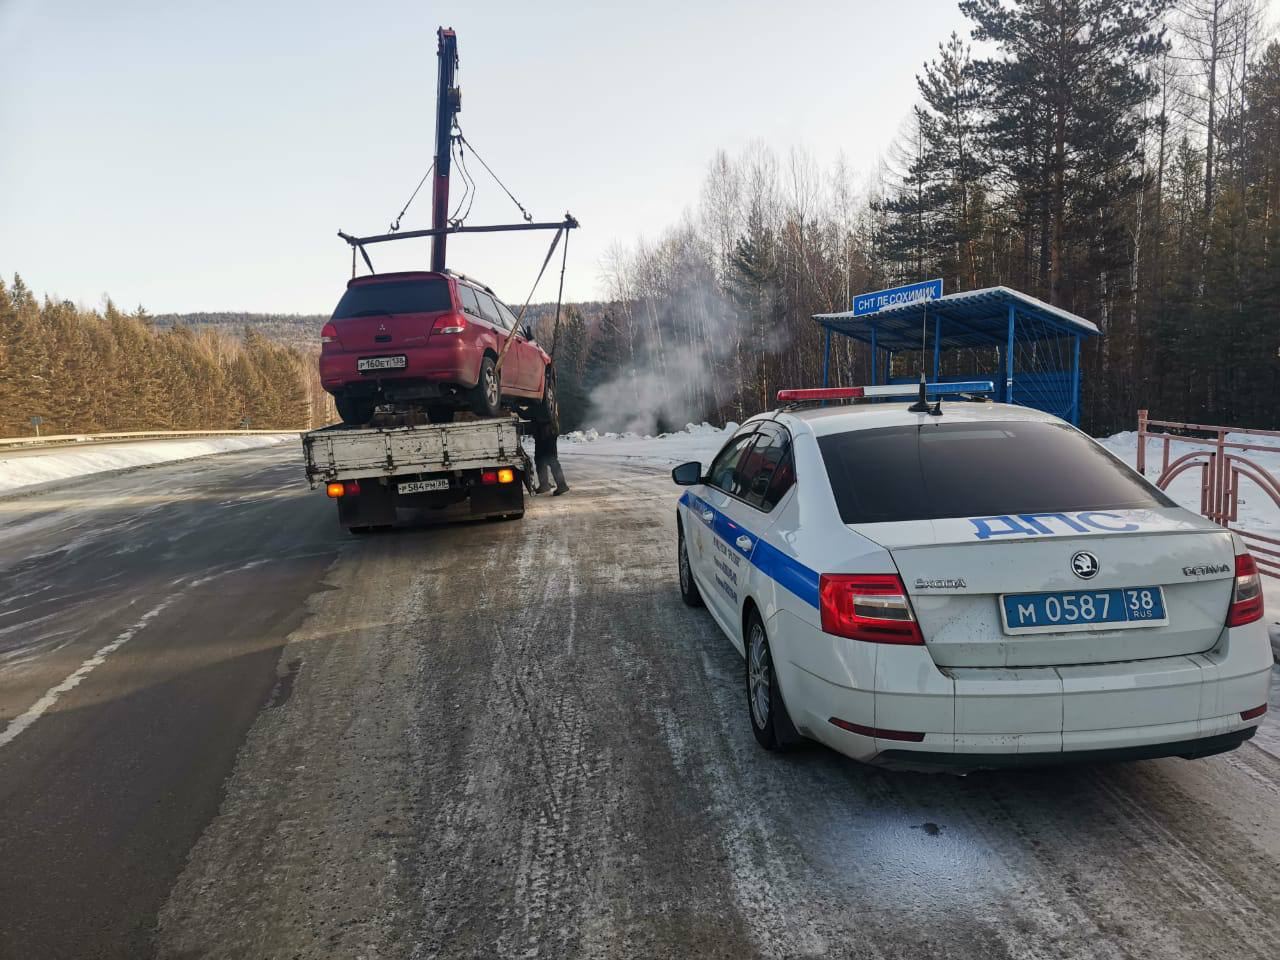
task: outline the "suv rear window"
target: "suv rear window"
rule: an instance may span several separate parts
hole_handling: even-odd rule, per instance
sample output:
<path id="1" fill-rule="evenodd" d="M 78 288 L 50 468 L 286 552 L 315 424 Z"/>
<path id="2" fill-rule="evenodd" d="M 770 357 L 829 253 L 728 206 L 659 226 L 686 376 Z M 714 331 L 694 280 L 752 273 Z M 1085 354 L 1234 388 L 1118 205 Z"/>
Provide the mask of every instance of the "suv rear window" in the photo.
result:
<path id="1" fill-rule="evenodd" d="M 843 522 L 850 524 L 1031 513 L 1166 507 L 1174 503 L 1142 482 L 1138 476 L 1083 435 L 1063 425 L 1042 422 L 940 423 L 851 431 L 817 439 Z"/>
<path id="2" fill-rule="evenodd" d="M 333 319 L 339 319 L 386 314 L 420 313 L 448 311 L 453 308 L 447 280 L 442 279 L 427 280 L 393 281 L 363 284 L 348 288 L 333 312 Z"/>

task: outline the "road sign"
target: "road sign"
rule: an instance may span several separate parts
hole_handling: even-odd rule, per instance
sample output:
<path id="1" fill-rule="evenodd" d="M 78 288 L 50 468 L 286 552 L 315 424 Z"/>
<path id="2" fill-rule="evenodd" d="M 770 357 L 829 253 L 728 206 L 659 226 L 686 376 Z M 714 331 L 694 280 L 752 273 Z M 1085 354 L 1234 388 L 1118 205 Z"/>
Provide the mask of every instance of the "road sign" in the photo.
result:
<path id="1" fill-rule="evenodd" d="M 854 316 L 863 316 L 875 313 L 889 307 L 941 298 L 943 294 L 943 280 L 939 278 L 933 280 L 857 295 L 854 300 L 853 309 Z"/>

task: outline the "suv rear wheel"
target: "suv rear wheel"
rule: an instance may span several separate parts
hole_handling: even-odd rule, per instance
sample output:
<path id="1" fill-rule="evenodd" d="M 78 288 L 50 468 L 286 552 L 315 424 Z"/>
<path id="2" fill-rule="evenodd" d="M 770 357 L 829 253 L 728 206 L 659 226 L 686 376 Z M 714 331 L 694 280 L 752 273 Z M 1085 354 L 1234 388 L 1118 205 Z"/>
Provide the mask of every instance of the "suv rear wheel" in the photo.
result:
<path id="1" fill-rule="evenodd" d="M 499 377 L 494 359 L 487 355 L 483 358 L 477 385 L 469 392 L 469 399 L 472 410 L 479 417 L 495 417 L 499 415 L 501 407 L 501 398 Z"/>

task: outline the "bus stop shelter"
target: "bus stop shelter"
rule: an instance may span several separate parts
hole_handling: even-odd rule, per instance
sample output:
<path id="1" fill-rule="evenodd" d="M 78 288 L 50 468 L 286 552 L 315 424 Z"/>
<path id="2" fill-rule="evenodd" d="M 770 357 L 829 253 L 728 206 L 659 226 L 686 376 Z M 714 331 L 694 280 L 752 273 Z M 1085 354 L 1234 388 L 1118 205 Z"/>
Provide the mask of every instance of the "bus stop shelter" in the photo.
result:
<path id="1" fill-rule="evenodd" d="M 844 335 L 868 344 L 871 352 L 871 383 L 912 383 L 917 377 L 891 377 L 893 357 L 903 353 L 919 353 L 921 366 L 935 383 L 990 379 L 995 386 L 995 400 L 1037 408 L 1078 425 L 1080 409 L 1080 351 L 1082 338 L 1101 335 L 1093 322 L 1007 287 L 998 286 L 893 306 L 863 316 L 850 312 L 814 315 L 814 320 L 825 330 L 823 386 L 829 385 L 832 335 Z M 944 366 L 953 372 L 943 375 Z"/>

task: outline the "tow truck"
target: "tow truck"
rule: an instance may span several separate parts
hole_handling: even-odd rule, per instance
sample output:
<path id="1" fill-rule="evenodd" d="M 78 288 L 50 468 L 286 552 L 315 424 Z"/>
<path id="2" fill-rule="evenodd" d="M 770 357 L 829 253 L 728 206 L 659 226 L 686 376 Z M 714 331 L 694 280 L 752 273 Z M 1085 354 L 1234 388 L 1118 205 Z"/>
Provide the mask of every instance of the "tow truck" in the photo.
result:
<path id="1" fill-rule="evenodd" d="M 339 522 L 354 534 L 394 525 L 400 508 L 445 511 L 446 518 L 520 518 L 523 514 L 525 488 L 531 488 L 532 465 L 519 440 L 523 426 L 515 412 L 442 423 L 437 411 L 414 406 L 412 401 L 374 407 L 368 423 L 340 423 L 302 434 L 306 477 L 313 489 L 323 486 L 336 504 Z M 435 157 L 419 188 L 432 177 L 432 228 L 400 231 L 400 220 L 419 191 L 415 190 L 386 233 L 359 237 L 337 231 L 351 248 L 353 278 L 359 255 L 371 274 L 377 274 L 368 247 L 393 240 L 431 238 L 431 273 L 446 276 L 446 244 L 449 234 L 550 230 L 556 231 L 533 287 L 496 359 L 494 376 L 499 378 L 510 347 L 518 341 L 526 308 L 563 237 L 564 241 L 556 322 L 558 328 L 569 232 L 579 224 L 568 212 L 562 221 L 536 222 L 494 174 L 494 178 L 520 209 L 523 219 L 520 223 L 472 225 L 449 215 L 451 164 L 457 149 L 467 193 L 475 188 L 461 152 L 464 148 L 480 159 L 457 125 L 462 96 L 456 82 L 458 59 L 456 31 L 442 26 L 438 31 L 438 72 Z M 555 418 L 555 405 L 545 389 L 537 407 Z M 554 383 L 554 372 L 547 361 L 548 383 Z"/>

